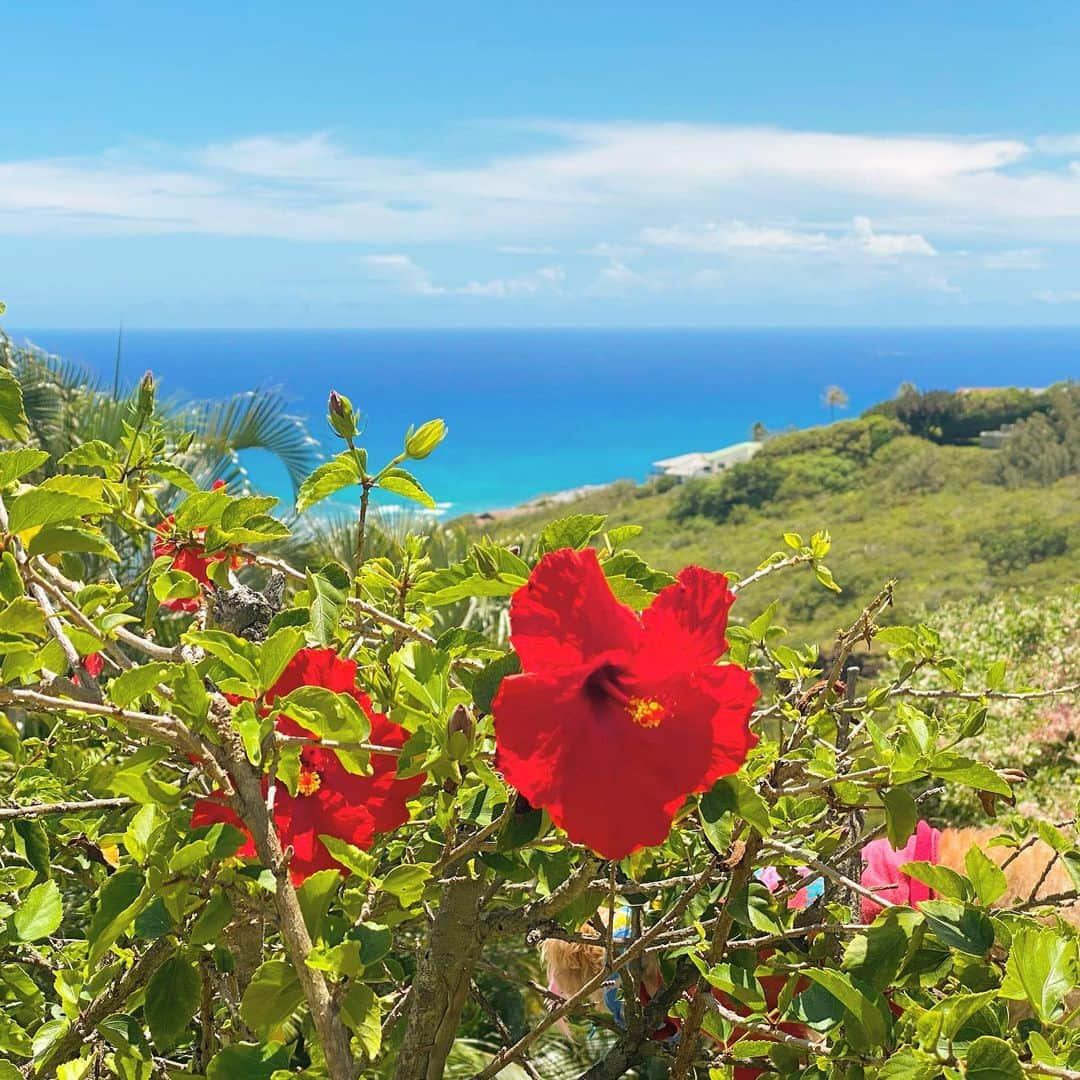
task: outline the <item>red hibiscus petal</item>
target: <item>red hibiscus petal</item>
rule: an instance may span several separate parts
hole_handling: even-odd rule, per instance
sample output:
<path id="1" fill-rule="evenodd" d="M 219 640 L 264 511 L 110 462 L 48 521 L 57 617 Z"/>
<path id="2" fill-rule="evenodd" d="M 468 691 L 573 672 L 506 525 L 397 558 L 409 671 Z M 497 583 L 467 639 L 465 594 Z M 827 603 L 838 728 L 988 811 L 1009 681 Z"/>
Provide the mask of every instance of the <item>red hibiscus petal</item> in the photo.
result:
<path id="1" fill-rule="evenodd" d="M 271 704 L 279 697 L 287 695 L 291 691 L 304 686 L 318 686 L 338 693 L 347 692 L 360 699 L 360 693 L 356 687 L 357 666 L 355 661 L 340 657 L 331 649 L 304 648 L 298 651 L 288 664 L 274 685 L 265 695 L 266 704 Z"/>
<path id="2" fill-rule="evenodd" d="M 662 844 L 670 831 L 673 818 L 689 793 L 707 789 L 719 776 L 737 770 L 754 739 L 745 728 L 756 690 L 731 705 L 715 696 L 722 688 L 709 672 L 667 682 L 668 715 L 653 728 L 635 723 L 625 705 L 588 690 L 589 669 L 582 669 L 571 679 L 565 672 L 511 676 L 503 681 L 494 704 L 499 767 L 508 781 L 534 805 L 543 806 L 572 840 L 586 845 L 606 858 L 621 859 L 638 848 Z"/>
<path id="3" fill-rule="evenodd" d="M 642 648 L 648 651 L 654 663 L 661 668 L 687 670 L 714 663 L 728 648 L 725 635 L 729 610 L 735 599 L 724 575 L 692 566 L 681 571 L 676 583 L 663 589 L 642 616 L 645 638 Z"/>
<path id="4" fill-rule="evenodd" d="M 640 635 L 640 625 L 634 611 L 616 600 L 601 570 L 595 551 L 563 549 L 545 555 L 536 566 L 526 584 L 513 595 L 510 609 L 511 641 L 526 671 L 581 665 L 584 659 L 601 652 L 631 649 Z"/>
<path id="5" fill-rule="evenodd" d="M 250 833 L 237 814 L 219 793 L 197 801 L 192 814 L 191 827 L 196 828 L 222 823 L 231 825 L 241 830 L 247 837 L 247 841 L 236 853 L 239 857 L 250 858 L 256 857 L 255 845 Z"/>

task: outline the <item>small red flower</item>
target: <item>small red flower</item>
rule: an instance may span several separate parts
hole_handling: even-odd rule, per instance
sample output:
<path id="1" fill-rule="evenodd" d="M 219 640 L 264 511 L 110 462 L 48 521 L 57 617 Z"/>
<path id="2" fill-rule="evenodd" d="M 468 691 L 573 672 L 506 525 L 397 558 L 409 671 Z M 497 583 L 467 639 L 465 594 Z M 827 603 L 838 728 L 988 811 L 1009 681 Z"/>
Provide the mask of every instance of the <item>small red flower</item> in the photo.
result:
<path id="1" fill-rule="evenodd" d="M 190 574 L 205 588 L 212 587 L 207 571 L 212 563 L 221 561 L 228 557 L 227 553 L 221 552 L 208 556 L 199 540 L 205 536 L 205 528 L 194 529 L 194 540 L 180 540 L 171 536 L 176 515 L 168 515 L 156 528 L 157 535 L 152 548 L 154 558 L 173 556 L 172 568 Z M 172 611 L 190 613 L 197 611 L 201 602 L 200 597 L 183 597 L 164 601 L 161 606 Z M 217 490 L 225 486 L 224 481 L 219 480 L 212 483 L 211 490 Z M 238 560 L 234 559 L 233 566 L 238 565 Z"/>
<path id="2" fill-rule="evenodd" d="M 499 769 L 532 805 L 544 807 L 569 837 L 607 858 L 619 859 L 640 848 L 664 842 L 676 813 L 689 794 L 708 790 L 717 779 L 737 771 L 756 741 L 747 724 L 758 692 L 748 672 L 735 665 L 714 665 L 727 648 L 725 633 L 728 611 L 735 598 L 724 576 L 693 566 L 682 571 L 676 583 L 662 590 L 641 617 L 614 597 L 593 550 L 566 550 L 546 554 L 510 602 L 511 638 L 524 672 L 504 679 L 493 703 Z"/>
<path id="3" fill-rule="evenodd" d="M 283 845 L 294 850 L 290 868 L 294 884 L 299 884 L 316 871 L 329 868 L 343 869 L 319 838 L 320 833 L 342 839 L 359 848 L 371 848 L 376 835 L 391 831 L 408 820 L 407 800 L 417 795 L 424 777 L 396 778 L 396 758 L 385 754 L 371 754 L 372 776 L 360 776 L 346 771 L 334 751 L 306 745 L 301 752 L 298 789 L 295 797 L 280 783 L 275 793 L 274 822 Z M 263 700 L 267 706 L 300 686 L 318 686 L 340 693 L 349 693 L 361 706 L 371 721 L 370 741 L 383 746 L 402 747 L 409 732 L 374 709 L 368 696 L 356 687 L 356 662 L 339 657 L 332 649 L 303 649 L 293 658 Z M 197 801 L 192 818 L 192 828 L 223 821 L 248 831 L 219 793 Z M 277 721 L 277 731 L 287 735 L 311 737 L 311 733 L 286 715 Z M 254 858 L 256 851 L 250 838 L 238 854 Z"/>
<path id="4" fill-rule="evenodd" d="M 101 653 L 96 652 L 86 655 L 82 660 L 82 664 L 88 674 L 95 678 L 101 675 L 104 668 L 104 659 Z"/>

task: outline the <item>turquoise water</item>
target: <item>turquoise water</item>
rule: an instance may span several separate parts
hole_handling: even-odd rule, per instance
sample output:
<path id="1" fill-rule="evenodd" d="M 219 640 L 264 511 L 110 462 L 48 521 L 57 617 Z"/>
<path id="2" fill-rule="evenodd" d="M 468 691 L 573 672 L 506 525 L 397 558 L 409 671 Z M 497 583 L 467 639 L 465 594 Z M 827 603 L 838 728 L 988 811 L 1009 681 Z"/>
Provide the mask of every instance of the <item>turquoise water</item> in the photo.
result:
<path id="1" fill-rule="evenodd" d="M 209 397 L 258 387 L 279 386 L 329 454 L 340 448 L 324 422 L 329 389 L 347 394 L 368 419 L 364 439 L 373 466 L 397 453 L 406 427 L 442 415 L 449 425 L 449 437 L 433 456 L 414 469 L 446 513 L 512 506 L 538 494 L 623 478 L 643 479 L 656 459 L 742 441 L 757 420 L 771 429 L 817 424 L 829 419 L 820 397 L 827 384 L 839 384 L 850 397 L 848 417 L 895 392 L 900 382 L 913 381 L 920 389 L 1002 385 L 1040 386 L 1080 375 L 1080 328 L 930 329 L 851 329 L 711 330 L 254 331 L 140 330 L 123 334 L 123 374 L 132 381 L 151 368 L 167 392 Z M 111 379 L 117 339 L 114 332 L 78 330 L 10 331 L 68 359 L 86 362 Z M 248 462 L 255 483 L 285 499 L 290 493 L 283 472 L 254 457 Z"/>

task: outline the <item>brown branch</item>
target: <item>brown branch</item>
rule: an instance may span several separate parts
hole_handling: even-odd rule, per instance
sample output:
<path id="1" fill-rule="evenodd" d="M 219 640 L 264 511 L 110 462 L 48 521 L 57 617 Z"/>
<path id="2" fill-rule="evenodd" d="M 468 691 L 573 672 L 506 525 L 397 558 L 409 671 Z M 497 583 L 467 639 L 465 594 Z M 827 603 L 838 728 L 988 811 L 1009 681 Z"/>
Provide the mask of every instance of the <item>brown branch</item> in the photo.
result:
<path id="1" fill-rule="evenodd" d="M 150 946 L 134 964 L 90 1003 L 71 1024 L 67 1032 L 49 1048 L 43 1057 L 27 1075 L 27 1080 L 37 1080 L 55 1072 L 55 1067 L 78 1055 L 85 1042 L 100 1022 L 120 1007 L 131 995 L 144 986 L 174 947 L 168 938 L 161 938 Z"/>
<path id="2" fill-rule="evenodd" d="M 782 560 L 765 565 L 741 580 L 730 585 L 731 591 L 736 594 L 746 587 L 766 577 L 775 572 L 803 563 L 812 561 L 813 556 L 808 554 L 791 556 Z"/>
<path id="3" fill-rule="evenodd" d="M 687 889 L 675 904 L 646 932 L 617 957 L 610 969 L 606 967 L 584 985 L 561 1005 L 549 1012 L 539 1023 L 512 1046 L 496 1055 L 492 1062 L 474 1076 L 471 1080 L 489 1080 L 525 1051 L 550 1027 L 591 996 L 613 974 L 635 961 L 661 932 L 685 912 L 694 896 L 709 883 L 716 866 L 714 858 L 697 878 L 693 886 Z"/>
<path id="4" fill-rule="evenodd" d="M 12 807 L 0 807 L 0 821 L 35 818 L 57 814 L 76 813 L 125 808 L 135 805 L 134 800 L 126 798 L 107 798 L 78 801 L 30 804 Z"/>

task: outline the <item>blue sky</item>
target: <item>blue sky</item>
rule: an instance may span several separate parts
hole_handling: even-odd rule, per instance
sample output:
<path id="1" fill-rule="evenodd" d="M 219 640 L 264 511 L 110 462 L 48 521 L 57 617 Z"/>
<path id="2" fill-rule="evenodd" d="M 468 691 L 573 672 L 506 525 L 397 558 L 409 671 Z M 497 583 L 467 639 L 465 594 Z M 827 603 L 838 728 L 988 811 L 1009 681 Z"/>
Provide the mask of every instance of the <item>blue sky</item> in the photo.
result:
<path id="1" fill-rule="evenodd" d="M 84 2 L 7 5 L 3 17 L 3 137 L 0 141 L 0 288 L 10 326 L 394 326 L 1075 323 L 1080 312 L 1080 91 L 1075 75 L 1080 13 L 1071 3 L 652 3 L 150 4 Z"/>

